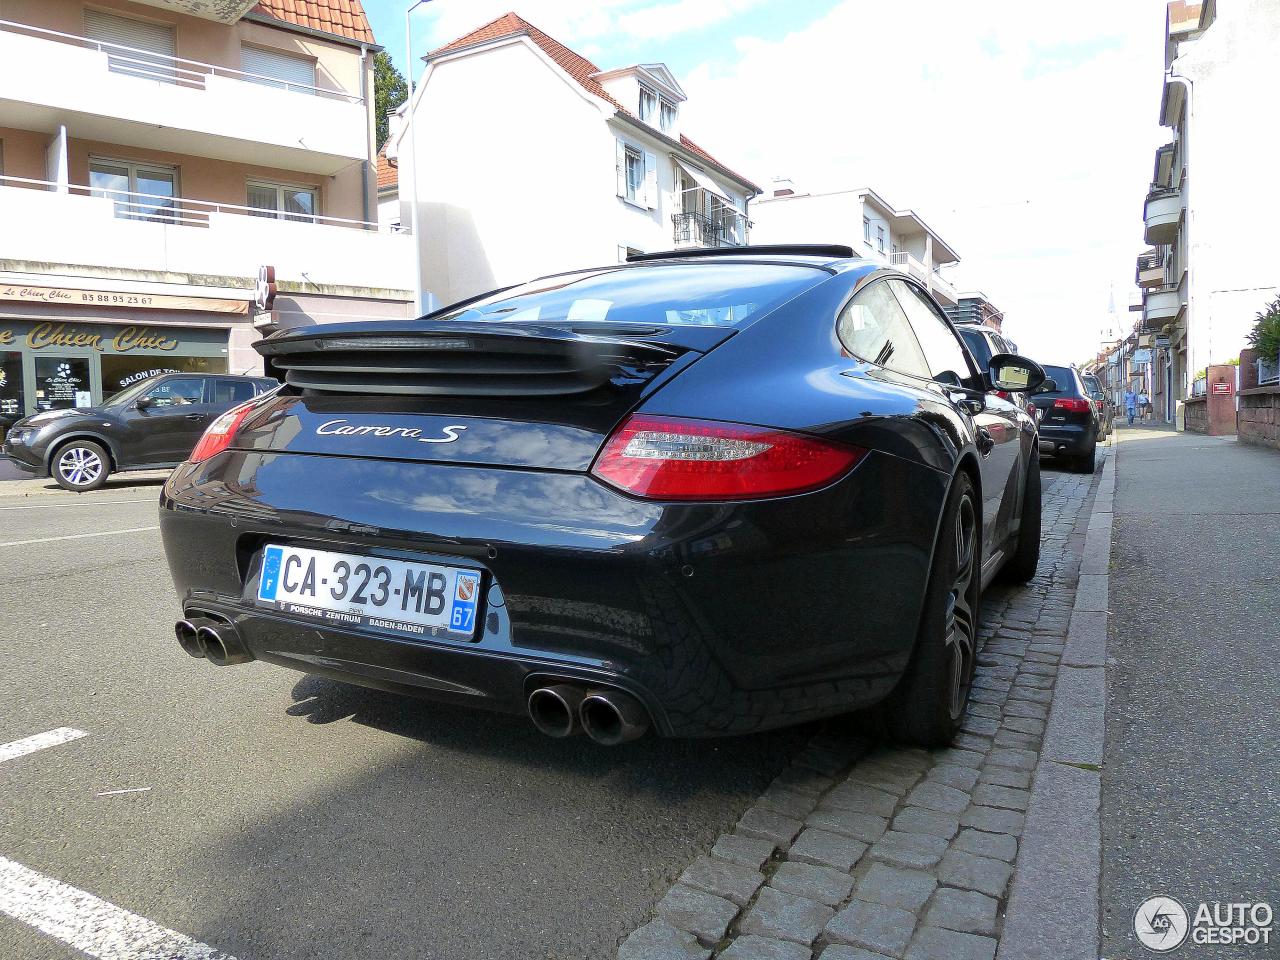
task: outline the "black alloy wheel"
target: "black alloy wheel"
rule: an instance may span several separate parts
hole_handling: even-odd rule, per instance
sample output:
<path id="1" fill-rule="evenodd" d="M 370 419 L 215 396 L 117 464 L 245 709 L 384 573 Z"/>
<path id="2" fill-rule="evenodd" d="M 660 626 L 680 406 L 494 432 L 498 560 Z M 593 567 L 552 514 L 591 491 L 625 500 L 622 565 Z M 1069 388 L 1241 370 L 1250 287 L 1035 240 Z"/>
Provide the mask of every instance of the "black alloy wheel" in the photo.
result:
<path id="1" fill-rule="evenodd" d="M 953 482 L 936 547 L 913 656 L 899 684 L 878 710 L 885 734 L 901 742 L 924 747 L 948 746 L 960 729 L 970 692 L 977 654 L 977 626 L 980 620 L 981 586 L 980 568 L 982 523 L 976 489 L 970 476 L 961 470 Z"/>

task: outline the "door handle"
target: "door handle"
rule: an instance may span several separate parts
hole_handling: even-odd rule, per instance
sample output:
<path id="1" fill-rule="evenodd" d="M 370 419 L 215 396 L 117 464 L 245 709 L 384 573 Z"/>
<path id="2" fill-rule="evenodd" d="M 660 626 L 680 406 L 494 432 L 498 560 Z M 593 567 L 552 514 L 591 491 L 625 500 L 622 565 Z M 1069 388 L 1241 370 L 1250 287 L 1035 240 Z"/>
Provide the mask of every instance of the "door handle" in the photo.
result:
<path id="1" fill-rule="evenodd" d="M 204 419 L 204 415 L 194 413 L 185 415 L 185 419 L 190 420 L 200 420 Z"/>

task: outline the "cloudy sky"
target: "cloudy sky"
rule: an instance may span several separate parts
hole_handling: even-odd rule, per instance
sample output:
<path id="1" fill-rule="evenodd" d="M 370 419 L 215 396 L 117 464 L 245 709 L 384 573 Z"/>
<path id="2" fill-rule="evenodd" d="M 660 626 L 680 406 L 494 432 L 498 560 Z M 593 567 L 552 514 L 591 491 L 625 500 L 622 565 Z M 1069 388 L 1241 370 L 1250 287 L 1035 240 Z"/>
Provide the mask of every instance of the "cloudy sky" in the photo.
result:
<path id="1" fill-rule="evenodd" d="M 594 0 L 590 5 L 554 0 L 435 0 L 413 13 L 415 53 L 446 42 L 511 9 L 606 69 L 641 62 L 666 62 L 690 96 L 681 118 L 683 130 L 729 164 L 766 187 L 775 176 L 791 177 L 800 191 L 870 186 L 897 207 L 915 209 L 962 257 L 951 278 L 962 289 L 981 289 L 1006 315 L 1006 328 L 1025 351 L 1047 362 L 1083 361 L 1095 353 L 1113 295 L 1121 322 L 1128 322 L 1135 256 L 1142 250 L 1142 202 L 1157 146 L 1169 138 L 1156 122 L 1162 84 L 1163 0 L 1082 0 L 1054 5 L 1037 0 L 894 0 Z M 403 0 L 363 0 L 378 37 L 404 69 Z"/>

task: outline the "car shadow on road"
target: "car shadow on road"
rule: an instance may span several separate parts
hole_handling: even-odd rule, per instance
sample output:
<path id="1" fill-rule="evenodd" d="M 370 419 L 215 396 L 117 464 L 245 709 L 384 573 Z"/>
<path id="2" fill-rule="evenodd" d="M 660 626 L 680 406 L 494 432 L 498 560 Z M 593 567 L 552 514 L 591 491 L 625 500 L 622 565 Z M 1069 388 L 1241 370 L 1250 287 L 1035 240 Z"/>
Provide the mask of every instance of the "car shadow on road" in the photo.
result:
<path id="1" fill-rule="evenodd" d="M 561 740 L 540 734 L 526 717 L 473 709 L 380 691 L 308 674 L 292 687 L 294 702 L 284 712 L 317 725 L 346 720 L 396 736 L 416 740 L 435 748 L 518 765 L 558 768 L 563 774 L 591 777 L 623 775 L 625 792 L 645 794 L 667 802 L 685 799 L 724 781 L 736 769 L 762 789 L 820 727 L 819 723 L 738 737 L 665 740 L 651 733 L 640 740 L 614 748 L 598 746 L 583 734 Z M 734 794 L 742 784 L 734 783 Z"/>

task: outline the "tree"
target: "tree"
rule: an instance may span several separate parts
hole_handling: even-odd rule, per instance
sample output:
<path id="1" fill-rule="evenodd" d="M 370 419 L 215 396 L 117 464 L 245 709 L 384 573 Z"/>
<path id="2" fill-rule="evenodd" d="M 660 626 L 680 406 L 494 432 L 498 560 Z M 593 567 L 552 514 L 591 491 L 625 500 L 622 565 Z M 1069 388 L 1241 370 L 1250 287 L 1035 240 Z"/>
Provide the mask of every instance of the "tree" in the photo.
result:
<path id="1" fill-rule="evenodd" d="M 376 124 L 376 143 L 381 147 L 389 137 L 389 115 L 406 101 L 408 93 L 407 81 L 394 65 L 390 57 L 384 50 L 375 54 L 374 65 L 375 106 Z"/>

